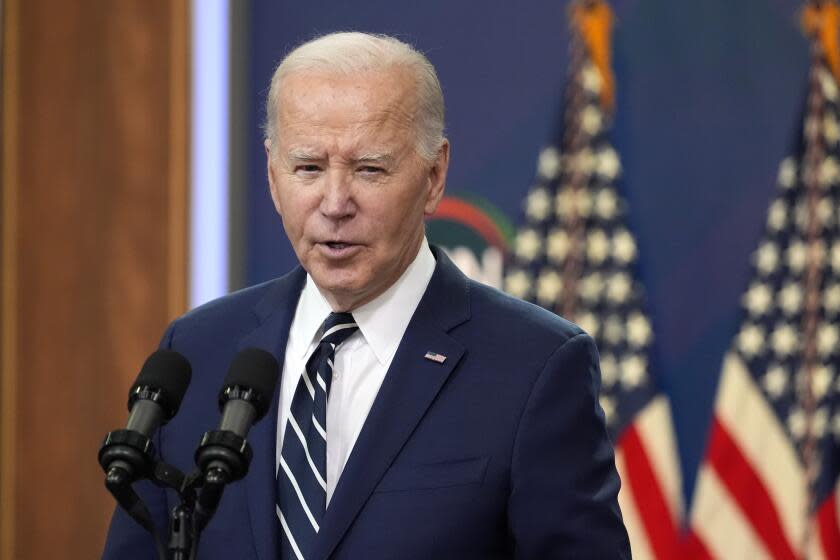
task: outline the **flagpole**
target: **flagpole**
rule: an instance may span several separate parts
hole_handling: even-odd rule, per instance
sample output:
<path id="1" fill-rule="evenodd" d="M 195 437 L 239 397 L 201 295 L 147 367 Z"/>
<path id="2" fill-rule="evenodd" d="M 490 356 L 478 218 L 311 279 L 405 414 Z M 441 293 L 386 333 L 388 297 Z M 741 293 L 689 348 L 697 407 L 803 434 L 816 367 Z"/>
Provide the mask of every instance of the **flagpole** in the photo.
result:
<path id="1" fill-rule="evenodd" d="M 822 224 L 817 213 L 821 188 L 820 165 L 827 154 L 821 131 L 825 113 L 826 101 L 821 80 L 826 79 L 837 79 L 837 52 L 832 53 L 830 49 L 837 44 L 828 37 L 838 31 L 827 14 L 830 9 L 837 10 L 835 0 L 808 0 L 803 13 L 802 22 L 804 31 L 810 40 L 811 67 L 810 71 L 804 134 L 805 147 L 802 165 L 802 178 L 806 193 L 806 236 L 807 256 L 804 283 L 804 310 L 802 319 L 803 355 L 803 378 L 799 402 L 805 417 L 805 433 L 801 449 L 806 478 L 807 494 L 804 530 L 800 552 L 807 557 L 813 534 L 813 528 L 817 507 L 816 484 L 820 462 L 817 453 L 817 439 L 814 428 L 814 420 L 818 403 L 814 393 L 814 371 L 818 360 L 817 351 L 817 332 L 820 316 L 820 286 L 822 282 L 821 262 L 826 252 L 822 239 Z M 833 72 L 825 70 L 827 65 Z"/>

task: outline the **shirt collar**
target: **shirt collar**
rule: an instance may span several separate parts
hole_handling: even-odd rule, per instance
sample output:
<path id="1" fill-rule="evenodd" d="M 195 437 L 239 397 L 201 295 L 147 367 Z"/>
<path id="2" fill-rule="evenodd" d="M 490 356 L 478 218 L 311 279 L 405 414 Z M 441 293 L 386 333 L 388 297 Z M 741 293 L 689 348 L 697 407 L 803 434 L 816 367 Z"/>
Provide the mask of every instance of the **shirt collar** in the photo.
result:
<path id="1" fill-rule="evenodd" d="M 370 346 L 378 361 L 383 365 L 390 363 L 397 349 L 410 320 L 425 291 L 434 272 L 436 261 L 424 236 L 417 255 L 397 281 L 375 299 L 352 311 L 354 317 L 365 340 Z M 306 283 L 300 297 L 290 339 L 292 350 L 303 358 L 313 343 L 322 323 L 332 310 L 308 273 Z"/>

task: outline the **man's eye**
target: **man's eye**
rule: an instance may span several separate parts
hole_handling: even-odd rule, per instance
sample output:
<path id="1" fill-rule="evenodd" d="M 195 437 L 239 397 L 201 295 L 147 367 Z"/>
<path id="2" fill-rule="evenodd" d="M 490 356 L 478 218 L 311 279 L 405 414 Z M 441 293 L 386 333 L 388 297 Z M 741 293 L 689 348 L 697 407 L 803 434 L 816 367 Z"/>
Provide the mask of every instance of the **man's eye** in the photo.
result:
<path id="1" fill-rule="evenodd" d="M 359 168 L 359 172 L 366 174 L 379 174 L 384 173 L 384 169 L 380 167 L 372 166 L 363 166 Z"/>
<path id="2" fill-rule="evenodd" d="M 307 164 L 303 165 L 298 165 L 295 169 L 296 172 L 300 172 L 311 173 L 317 172 L 321 169 L 318 165 L 312 164 Z"/>

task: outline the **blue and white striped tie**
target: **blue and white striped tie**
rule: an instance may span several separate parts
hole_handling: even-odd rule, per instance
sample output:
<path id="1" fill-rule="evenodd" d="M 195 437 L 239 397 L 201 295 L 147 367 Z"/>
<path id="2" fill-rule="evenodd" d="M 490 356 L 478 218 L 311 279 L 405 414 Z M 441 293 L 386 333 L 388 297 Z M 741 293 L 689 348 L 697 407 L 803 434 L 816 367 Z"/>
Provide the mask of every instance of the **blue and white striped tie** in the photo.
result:
<path id="1" fill-rule="evenodd" d="M 350 313 L 331 313 L 324 322 L 320 342 L 308 361 L 294 394 L 284 436 L 277 476 L 277 513 L 281 526 L 281 560 L 303 560 L 311 556 L 316 539 L 326 508 L 326 405 L 332 378 L 333 363 L 336 348 L 359 328 Z"/>

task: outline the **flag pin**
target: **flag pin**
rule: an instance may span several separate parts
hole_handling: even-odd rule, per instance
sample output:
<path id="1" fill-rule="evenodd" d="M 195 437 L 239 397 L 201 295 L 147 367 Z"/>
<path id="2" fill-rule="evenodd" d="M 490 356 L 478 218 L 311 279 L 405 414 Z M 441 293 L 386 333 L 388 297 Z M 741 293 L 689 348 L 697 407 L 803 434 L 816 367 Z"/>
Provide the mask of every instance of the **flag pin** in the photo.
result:
<path id="1" fill-rule="evenodd" d="M 437 353 L 435 352 L 429 351 L 425 354 L 424 358 L 441 364 L 444 363 L 447 358 L 446 356 Z"/>

